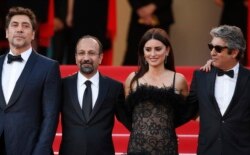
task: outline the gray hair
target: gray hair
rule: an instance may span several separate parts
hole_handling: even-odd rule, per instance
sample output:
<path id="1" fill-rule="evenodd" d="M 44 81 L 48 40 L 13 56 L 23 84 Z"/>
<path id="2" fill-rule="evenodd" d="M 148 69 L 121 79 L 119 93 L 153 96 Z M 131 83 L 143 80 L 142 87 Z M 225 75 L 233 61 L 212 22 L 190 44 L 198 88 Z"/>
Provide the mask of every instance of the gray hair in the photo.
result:
<path id="1" fill-rule="evenodd" d="M 222 40 L 226 42 L 227 45 L 229 50 L 236 49 L 240 50 L 239 51 L 239 53 L 237 57 L 238 60 L 244 56 L 244 54 L 246 47 L 246 42 L 243 34 L 240 28 L 236 27 L 237 26 L 222 25 L 221 26 L 214 28 L 210 31 L 210 35 L 213 37 L 217 37 L 222 39 Z"/>

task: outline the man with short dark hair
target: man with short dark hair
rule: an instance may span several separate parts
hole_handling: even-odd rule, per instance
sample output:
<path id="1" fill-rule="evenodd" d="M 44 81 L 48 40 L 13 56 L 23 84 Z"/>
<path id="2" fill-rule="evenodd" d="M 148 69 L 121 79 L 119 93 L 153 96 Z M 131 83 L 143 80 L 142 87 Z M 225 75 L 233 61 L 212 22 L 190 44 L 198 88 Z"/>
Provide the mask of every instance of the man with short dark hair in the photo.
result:
<path id="1" fill-rule="evenodd" d="M 53 154 L 52 145 L 57 127 L 59 114 L 60 84 L 60 79 L 59 64 L 53 60 L 52 60 L 40 55 L 33 50 L 31 43 L 35 38 L 36 20 L 35 14 L 29 8 L 15 7 L 10 9 L 6 17 L 6 37 L 8 40 L 10 49 L 8 53 L 0 57 L 0 128 L 0 155 L 49 155 Z"/>

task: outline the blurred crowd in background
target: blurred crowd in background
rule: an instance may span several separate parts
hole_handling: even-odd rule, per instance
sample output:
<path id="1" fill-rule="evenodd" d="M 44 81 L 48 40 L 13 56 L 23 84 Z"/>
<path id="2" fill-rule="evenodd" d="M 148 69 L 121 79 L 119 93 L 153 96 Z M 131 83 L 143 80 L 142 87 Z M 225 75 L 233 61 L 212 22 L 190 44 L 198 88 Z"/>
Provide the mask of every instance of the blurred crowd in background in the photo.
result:
<path id="1" fill-rule="evenodd" d="M 0 52 L 3 53 L 8 50 L 7 40 L 5 38 L 5 16 L 9 8 L 15 6 L 21 6 L 30 8 L 35 12 L 39 25 L 36 38 L 33 43 L 37 50 L 41 54 L 59 61 L 60 64 L 74 64 L 75 60 L 75 46 L 78 39 L 82 36 L 87 34 L 95 36 L 102 42 L 105 55 L 102 65 L 112 65 L 113 55 L 113 42 L 116 31 L 116 0 L 34 0 L 0 0 Z M 127 0 L 131 8 L 131 14 L 127 34 L 125 54 L 121 65 L 137 65 L 137 47 L 142 34 L 152 27 L 159 27 L 165 29 L 169 34 L 171 25 L 174 23 L 174 17 L 172 9 L 173 0 Z M 221 19 L 218 25 L 223 24 L 235 25 L 241 28 L 246 38 L 247 34 L 247 0 L 214 0 L 215 4 L 218 4 L 222 9 Z M 246 58 L 241 62 L 246 65 Z"/>

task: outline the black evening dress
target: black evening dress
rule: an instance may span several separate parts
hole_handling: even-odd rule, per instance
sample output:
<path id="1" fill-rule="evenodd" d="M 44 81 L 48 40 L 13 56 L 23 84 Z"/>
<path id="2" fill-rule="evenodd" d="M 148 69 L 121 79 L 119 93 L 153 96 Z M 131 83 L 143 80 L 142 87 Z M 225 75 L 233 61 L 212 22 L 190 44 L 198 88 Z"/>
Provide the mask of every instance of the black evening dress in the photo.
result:
<path id="1" fill-rule="evenodd" d="M 125 103 L 129 106 L 129 110 L 132 116 L 131 121 L 131 132 L 128 147 L 128 155 L 178 155 L 178 151 L 177 138 L 175 130 L 177 119 L 176 115 L 181 113 L 177 109 L 181 108 L 181 105 L 184 104 L 184 97 L 176 92 L 177 92 L 174 88 L 174 86 L 170 87 L 164 87 L 160 88 L 153 86 L 151 86 L 144 84 L 139 85 L 137 81 L 138 86 L 135 91 L 131 92 L 128 96 Z M 174 77 L 173 84 L 175 80 Z"/>

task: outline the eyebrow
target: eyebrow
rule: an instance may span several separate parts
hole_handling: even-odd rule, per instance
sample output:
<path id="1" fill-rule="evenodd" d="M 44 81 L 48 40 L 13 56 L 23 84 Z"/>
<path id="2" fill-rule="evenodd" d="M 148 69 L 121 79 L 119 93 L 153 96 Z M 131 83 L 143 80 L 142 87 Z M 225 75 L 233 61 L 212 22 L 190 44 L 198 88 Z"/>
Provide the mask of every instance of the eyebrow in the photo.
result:
<path id="1" fill-rule="evenodd" d="M 79 52 L 88 52 L 86 53 L 91 52 L 97 52 L 99 51 L 91 50 L 76 50 Z"/>
<path id="2" fill-rule="evenodd" d="M 30 22 L 22 21 L 24 22 L 13 21 L 10 23 L 18 23 L 30 25 L 32 24 Z"/>
<path id="3" fill-rule="evenodd" d="M 146 46 L 143 48 L 154 48 L 165 47 L 163 46 L 159 45 L 161 46 L 152 46 L 154 47 L 150 46 Z"/>

